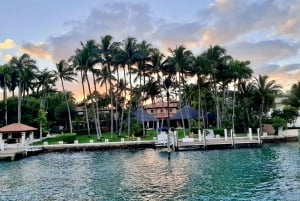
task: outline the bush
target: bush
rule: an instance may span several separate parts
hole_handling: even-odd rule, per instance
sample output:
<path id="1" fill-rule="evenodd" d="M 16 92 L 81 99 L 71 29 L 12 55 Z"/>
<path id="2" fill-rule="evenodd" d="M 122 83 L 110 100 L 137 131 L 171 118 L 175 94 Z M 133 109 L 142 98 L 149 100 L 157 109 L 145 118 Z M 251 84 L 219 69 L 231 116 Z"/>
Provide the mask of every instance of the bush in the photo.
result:
<path id="1" fill-rule="evenodd" d="M 72 131 L 74 132 L 78 135 L 88 135 L 88 129 L 81 129 L 80 130 L 76 130 Z M 92 134 L 96 133 L 96 130 L 94 129 L 90 129 L 90 133 Z"/>
<path id="2" fill-rule="evenodd" d="M 272 126 L 274 127 L 276 135 L 277 133 L 278 135 L 278 129 L 279 127 L 283 127 L 283 129 L 286 129 L 287 128 L 287 124 L 288 122 L 286 120 L 276 116 L 277 117 L 273 117 L 272 120 Z"/>
<path id="3" fill-rule="evenodd" d="M 131 134 L 132 132 L 135 137 L 139 137 L 143 135 L 142 129 L 139 123 L 137 122 L 133 122 L 132 124 L 131 122 L 131 126 L 130 130 L 131 128 Z"/>
<path id="4" fill-rule="evenodd" d="M 191 130 L 191 132 L 195 133 L 193 134 L 198 134 L 198 127 L 192 127 Z"/>
<path id="5" fill-rule="evenodd" d="M 76 134 L 72 133 L 67 133 L 69 134 L 64 134 L 60 135 L 57 137 L 57 141 L 63 141 L 65 143 L 69 143 L 67 144 L 74 143 L 74 141 L 76 138 Z"/>
<path id="6" fill-rule="evenodd" d="M 225 136 L 224 135 L 224 128 L 214 128 L 213 130 L 215 135 Z"/>

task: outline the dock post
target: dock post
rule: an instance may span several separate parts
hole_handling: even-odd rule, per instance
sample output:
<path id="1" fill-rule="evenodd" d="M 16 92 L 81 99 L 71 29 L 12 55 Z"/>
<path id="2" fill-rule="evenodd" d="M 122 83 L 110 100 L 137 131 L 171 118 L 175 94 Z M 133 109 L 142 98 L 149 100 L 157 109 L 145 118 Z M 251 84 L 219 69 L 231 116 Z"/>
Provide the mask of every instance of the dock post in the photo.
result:
<path id="1" fill-rule="evenodd" d="M 252 128 L 248 128 L 249 138 L 251 140 L 253 140 L 252 132 Z"/>
<path id="2" fill-rule="evenodd" d="M 175 147 L 175 151 L 178 151 L 178 135 L 177 131 L 174 131 L 174 139 L 175 137 L 174 141 Z"/>
<path id="3" fill-rule="evenodd" d="M 225 140 L 226 142 L 228 140 L 227 133 L 228 135 L 226 127 L 224 130 L 224 134 Z"/>
<path id="4" fill-rule="evenodd" d="M 235 145 L 234 140 L 233 130 L 231 129 L 230 131 L 231 135 L 232 147 L 234 148 Z"/>
<path id="5" fill-rule="evenodd" d="M 260 128 L 257 128 L 257 132 L 258 142 L 260 146 L 261 144 L 261 139 L 260 132 Z"/>
<path id="6" fill-rule="evenodd" d="M 204 145 L 204 149 L 206 149 L 206 135 L 204 129 L 203 132 L 203 140 L 204 144 L 202 145 Z"/>
<path id="7" fill-rule="evenodd" d="M 298 136 L 299 148 L 300 146 L 300 129 L 298 129 Z"/>
<path id="8" fill-rule="evenodd" d="M 200 142 L 202 141 L 202 135 L 201 130 L 198 130 L 199 143 Z"/>
<path id="9" fill-rule="evenodd" d="M 25 138 L 26 134 L 27 133 L 23 132 L 21 134 L 21 145 L 25 145 Z"/>

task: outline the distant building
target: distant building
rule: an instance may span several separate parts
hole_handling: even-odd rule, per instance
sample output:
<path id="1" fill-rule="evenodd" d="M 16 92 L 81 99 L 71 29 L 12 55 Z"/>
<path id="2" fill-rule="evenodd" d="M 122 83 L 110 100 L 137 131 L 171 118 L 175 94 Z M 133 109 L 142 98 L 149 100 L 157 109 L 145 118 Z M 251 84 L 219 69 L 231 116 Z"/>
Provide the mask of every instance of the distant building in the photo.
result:
<path id="1" fill-rule="evenodd" d="M 145 110 L 149 113 L 154 116 L 158 119 L 167 119 L 168 117 L 168 108 L 169 110 L 169 117 L 171 117 L 178 112 L 178 101 L 174 100 L 171 100 L 169 103 L 169 109 L 168 106 L 168 102 L 158 101 L 153 104 L 149 104 L 144 106 Z"/>
<path id="2" fill-rule="evenodd" d="M 274 110 L 278 110 L 283 111 L 283 108 L 286 106 L 283 104 L 283 100 L 287 99 L 287 97 L 276 97 L 275 100 L 275 107 L 270 109 L 270 110 L 267 115 L 269 116 L 267 117 L 271 117 L 271 115 Z M 288 127 L 300 127 L 300 117 L 298 116 L 294 123 L 295 124 L 288 124 Z M 300 111 L 298 111 L 298 114 L 300 114 Z"/>

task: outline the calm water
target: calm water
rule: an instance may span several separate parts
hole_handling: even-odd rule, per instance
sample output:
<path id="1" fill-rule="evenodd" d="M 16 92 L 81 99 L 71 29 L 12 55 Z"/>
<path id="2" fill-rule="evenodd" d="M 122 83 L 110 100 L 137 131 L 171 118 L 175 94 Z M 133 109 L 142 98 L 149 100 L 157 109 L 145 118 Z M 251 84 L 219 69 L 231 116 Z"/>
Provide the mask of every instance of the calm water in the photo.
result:
<path id="1" fill-rule="evenodd" d="M 52 153 L 35 156 L 12 162 L 0 161 L 0 200 L 78 200 L 82 201 L 87 200 L 300 200 L 300 155 L 298 143 L 288 143 L 277 145 L 265 145 L 261 148 L 205 151 L 193 151 L 172 153 L 170 163 L 167 159 L 167 153 L 152 149 L 140 150 L 131 150 L 65 153 Z"/>

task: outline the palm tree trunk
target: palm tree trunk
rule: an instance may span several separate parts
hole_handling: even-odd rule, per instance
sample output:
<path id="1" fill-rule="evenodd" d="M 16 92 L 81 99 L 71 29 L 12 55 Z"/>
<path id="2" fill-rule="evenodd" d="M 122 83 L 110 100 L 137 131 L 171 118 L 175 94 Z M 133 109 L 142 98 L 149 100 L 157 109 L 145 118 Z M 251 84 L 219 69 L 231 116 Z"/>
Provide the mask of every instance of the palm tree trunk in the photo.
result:
<path id="1" fill-rule="evenodd" d="M 131 116 L 132 100 L 132 89 L 131 70 L 130 71 L 131 64 L 129 61 L 127 65 L 129 74 L 130 91 L 130 99 L 129 103 L 128 116 L 128 136 L 130 136 L 131 120 Z"/>
<path id="2" fill-rule="evenodd" d="M 198 130 L 202 129 L 201 128 L 201 115 L 204 115 L 202 114 L 201 113 L 201 89 L 199 75 L 198 77 Z"/>
<path id="3" fill-rule="evenodd" d="M 91 136 L 90 129 L 89 120 L 87 107 L 86 100 L 85 90 L 84 83 L 84 79 L 82 71 L 81 71 L 82 87 L 83 91 L 83 94 L 84 98 L 83 96 L 85 110 L 85 114 L 87 126 L 88 133 L 89 139 Z"/>
<path id="4" fill-rule="evenodd" d="M 264 101 L 265 101 L 263 96 L 262 100 L 261 109 L 259 117 L 259 124 L 260 130 L 259 134 L 261 137 L 262 133 L 262 119 L 264 108 Z"/>
<path id="5" fill-rule="evenodd" d="M 66 103 L 67 104 L 68 114 L 69 121 L 70 133 L 73 133 L 73 129 L 71 116 L 69 104 L 66 92 L 64 86 L 63 80 L 60 76 L 61 81 L 64 94 Z"/>
<path id="6" fill-rule="evenodd" d="M 98 127 L 98 129 L 96 126 L 96 130 L 98 134 L 99 132 L 100 134 L 99 133 L 100 137 L 101 138 L 101 128 L 99 118 L 99 109 L 98 102 L 98 98 L 96 95 L 95 99 L 96 98 L 95 104 L 96 110 L 96 119 Z M 94 86 L 94 90 L 95 92 L 97 91 L 97 87 L 96 83 L 95 74 L 92 72 Z"/>
<path id="7" fill-rule="evenodd" d="M 123 125 L 124 111 L 125 110 L 124 106 L 126 106 L 124 105 L 123 104 L 121 115 L 120 127 L 119 131 L 119 135 L 120 137 L 123 127 L 122 129 Z M 124 98 L 125 96 L 124 104 L 125 104 L 126 101 L 127 91 L 126 93 L 127 89 L 126 87 L 127 85 L 126 78 L 125 65 L 123 66 L 124 82 L 125 88 L 124 93 L 125 91 Z"/>
<path id="8" fill-rule="evenodd" d="M 19 84 L 18 91 L 19 89 L 18 96 L 18 119 L 17 119 L 19 124 L 20 122 L 21 124 L 21 105 L 22 91 L 22 84 L 20 79 Z"/>
<path id="9" fill-rule="evenodd" d="M 233 91 L 234 89 L 233 94 L 233 107 L 232 122 L 232 130 L 234 135 L 235 133 L 235 90 L 236 84 L 234 80 L 234 86 Z"/>
<path id="10" fill-rule="evenodd" d="M 7 89 L 6 80 L 4 77 L 4 86 L 3 95 L 5 107 L 5 124 L 6 126 L 8 122 L 7 109 Z"/>
<path id="11" fill-rule="evenodd" d="M 93 99 L 93 95 L 92 94 L 89 80 L 87 76 L 86 74 L 86 76 L 88 87 L 89 93 L 91 98 L 91 102 L 94 116 L 94 121 L 97 134 L 97 139 L 100 140 L 101 140 L 102 134 L 101 136 L 101 131 L 100 127 L 99 122 L 97 119 L 97 112 L 95 107 L 95 103 Z"/>

